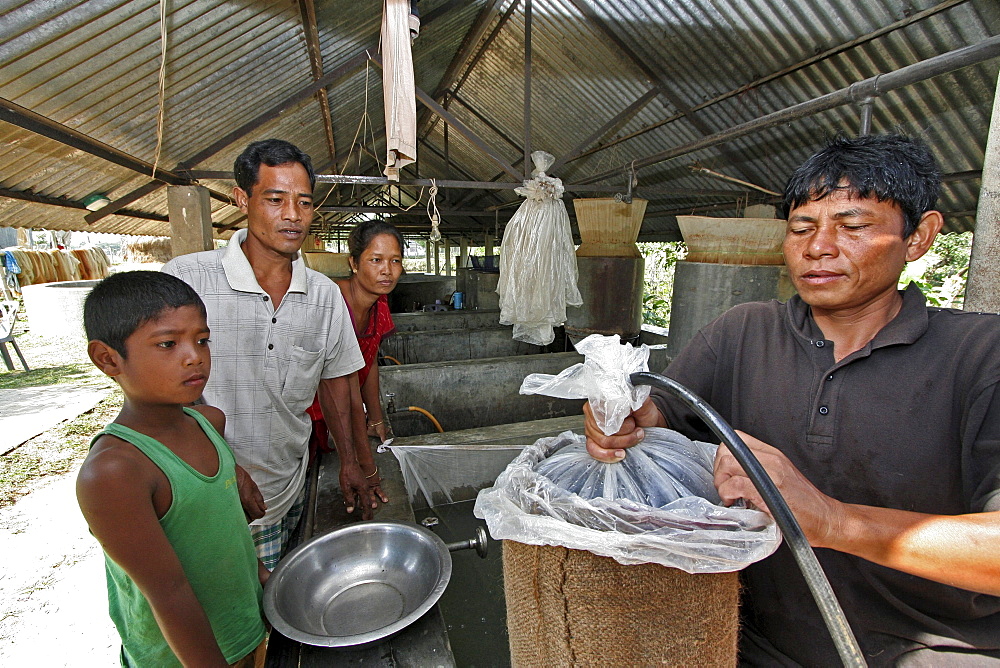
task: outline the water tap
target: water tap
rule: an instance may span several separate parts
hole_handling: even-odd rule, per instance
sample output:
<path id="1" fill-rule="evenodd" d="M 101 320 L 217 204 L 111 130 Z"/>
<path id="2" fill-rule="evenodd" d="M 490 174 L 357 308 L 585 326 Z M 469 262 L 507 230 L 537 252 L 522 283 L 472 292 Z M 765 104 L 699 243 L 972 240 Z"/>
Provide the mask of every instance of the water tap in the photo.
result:
<path id="1" fill-rule="evenodd" d="M 395 393 L 389 392 L 385 394 L 387 399 L 386 410 L 387 413 L 394 413 L 396 410 L 394 402 Z"/>

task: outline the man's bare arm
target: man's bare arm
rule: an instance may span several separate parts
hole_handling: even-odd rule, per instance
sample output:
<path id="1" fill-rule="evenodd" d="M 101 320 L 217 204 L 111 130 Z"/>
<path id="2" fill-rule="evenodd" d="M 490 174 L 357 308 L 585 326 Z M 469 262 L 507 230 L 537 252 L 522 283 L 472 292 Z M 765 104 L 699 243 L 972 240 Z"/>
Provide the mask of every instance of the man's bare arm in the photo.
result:
<path id="1" fill-rule="evenodd" d="M 844 503 L 822 493 L 778 450 L 742 432 L 738 432 L 763 465 L 793 512 L 811 545 L 848 553 L 889 568 L 964 589 L 994 595 L 1000 595 L 1000 561 L 995 557 L 1000 551 L 1000 512 L 973 513 L 953 516 L 925 514 L 886 508 Z M 715 461 L 715 484 L 725 504 L 741 498 L 765 510 L 766 505 L 735 459 L 724 447 L 720 447 Z"/>
<path id="2" fill-rule="evenodd" d="M 354 441 L 354 432 L 350 375 L 327 379 L 321 379 L 319 387 L 319 399 L 324 418 L 333 437 L 340 461 L 340 483 L 348 513 L 353 512 L 356 506 L 360 506 L 363 519 L 371 519 L 373 504 L 372 496 L 357 459 L 357 445 Z"/>

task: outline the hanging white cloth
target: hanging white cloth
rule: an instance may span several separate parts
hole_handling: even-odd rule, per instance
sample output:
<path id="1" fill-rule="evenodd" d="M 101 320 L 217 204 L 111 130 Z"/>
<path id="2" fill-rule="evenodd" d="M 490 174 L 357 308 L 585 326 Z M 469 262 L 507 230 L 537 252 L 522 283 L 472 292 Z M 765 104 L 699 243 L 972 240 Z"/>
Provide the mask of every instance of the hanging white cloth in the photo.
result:
<path id="1" fill-rule="evenodd" d="M 400 171 L 403 167 L 416 161 L 416 106 L 411 43 L 410 0 L 385 0 L 381 30 L 383 91 L 384 96 L 385 123 L 387 142 L 387 155 L 384 173 L 390 180 L 398 180 Z"/>
<path id="2" fill-rule="evenodd" d="M 530 179 L 514 192 L 526 198 L 512 217 L 505 230 L 501 247 L 500 274 L 497 291 L 500 296 L 500 324 L 513 324 L 513 339 L 536 345 L 547 345 L 554 340 L 553 327 L 565 323 L 567 305 L 582 306 L 582 298 L 577 286 L 578 270 L 568 214 L 561 198 L 564 190 L 561 180 L 544 174 L 556 158 L 541 150 L 530 154 L 535 168 Z"/>

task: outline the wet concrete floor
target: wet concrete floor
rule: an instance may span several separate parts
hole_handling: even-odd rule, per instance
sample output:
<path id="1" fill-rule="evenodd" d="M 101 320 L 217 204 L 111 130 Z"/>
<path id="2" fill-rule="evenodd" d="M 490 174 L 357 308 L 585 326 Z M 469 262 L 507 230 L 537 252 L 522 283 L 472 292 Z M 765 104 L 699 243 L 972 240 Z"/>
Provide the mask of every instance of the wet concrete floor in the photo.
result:
<path id="1" fill-rule="evenodd" d="M 503 588 L 501 543 L 490 538 L 487 557 L 482 560 L 473 548 L 452 552 L 453 570 L 451 581 L 438 603 L 444 619 L 456 664 L 464 668 L 504 668 L 511 665 Z M 430 516 L 438 517 L 439 523 L 432 529 L 447 543 L 467 540 L 474 537 L 476 526 L 486 527 L 486 523 L 473 515 L 474 500 L 414 510 L 417 523 Z"/>

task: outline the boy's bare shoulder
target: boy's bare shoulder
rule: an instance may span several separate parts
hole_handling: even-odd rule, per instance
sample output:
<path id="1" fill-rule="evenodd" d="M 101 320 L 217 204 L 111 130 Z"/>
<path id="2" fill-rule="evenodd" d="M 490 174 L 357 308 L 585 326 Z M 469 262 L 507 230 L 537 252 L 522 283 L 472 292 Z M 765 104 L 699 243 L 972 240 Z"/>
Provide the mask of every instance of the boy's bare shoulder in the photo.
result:
<path id="1" fill-rule="evenodd" d="M 191 408 L 206 417 L 220 435 L 224 435 L 226 420 L 225 413 L 220 409 L 216 407 L 202 404 L 193 406 Z"/>
<path id="2" fill-rule="evenodd" d="M 81 467 L 78 477 L 78 485 L 102 485 L 110 483 L 143 485 L 152 469 L 152 462 L 133 445 L 111 434 L 103 434 L 95 441 Z"/>

